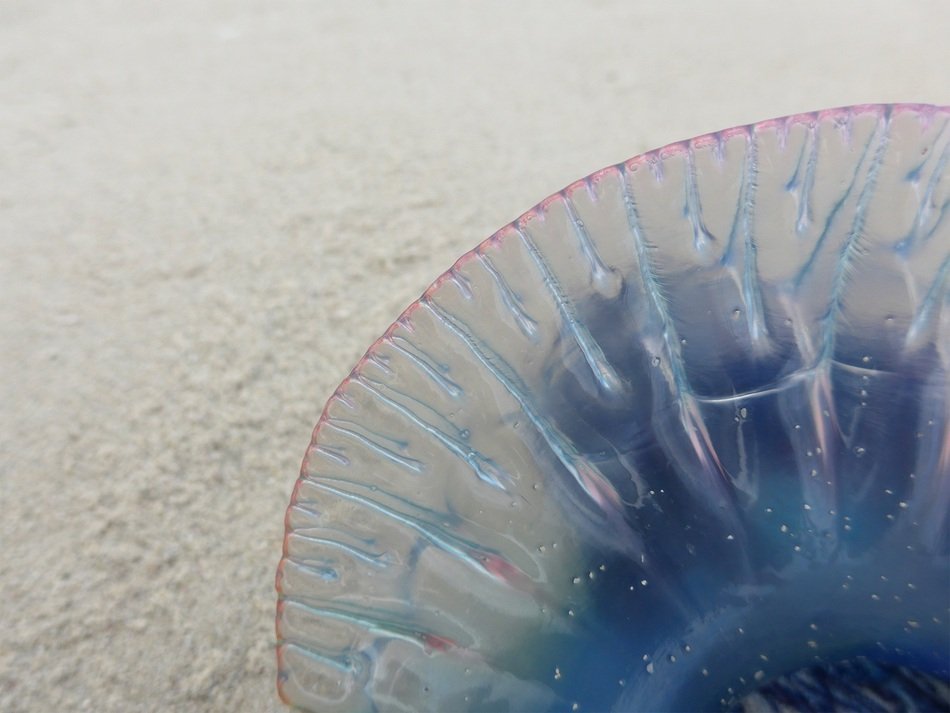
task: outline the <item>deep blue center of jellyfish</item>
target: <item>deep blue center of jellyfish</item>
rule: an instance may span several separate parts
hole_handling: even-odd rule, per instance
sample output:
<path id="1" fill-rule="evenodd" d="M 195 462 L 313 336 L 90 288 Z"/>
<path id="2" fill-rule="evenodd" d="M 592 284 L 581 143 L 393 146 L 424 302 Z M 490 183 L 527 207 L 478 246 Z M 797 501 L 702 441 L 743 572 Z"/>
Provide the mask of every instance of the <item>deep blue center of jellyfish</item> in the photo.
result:
<path id="1" fill-rule="evenodd" d="M 697 466 L 671 459 L 667 447 L 676 437 L 657 432 L 679 406 L 650 375 L 661 365 L 630 339 L 625 317 L 636 312 L 620 298 L 614 302 L 595 301 L 578 309 L 612 365 L 625 381 L 641 383 L 627 402 L 613 398 L 607 407 L 577 408 L 600 389 L 577 351 L 551 368 L 547 397 L 553 424 L 615 484 L 621 484 L 623 526 L 635 536 L 642 558 L 623 545 L 623 527 L 590 536 L 585 563 L 573 577 L 581 595 L 571 613 L 586 634 L 545 641 L 543 650 L 524 649 L 526 659 L 547 658 L 575 675 L 558 677 L 553 686 L 565 701 L 584 701 L 587 710 L 706 710 L 730 706 L 780 671 L 825 670 L 885 697 L 889 685 L 897 688 L 893 703 L 947 704 L 945 691 L 902 685 L 891 666 L 902 666 L 942 681 L 948 678 L 947 602 L 950 591 L 946 518 L 935 533 L 904 516 L 915 481 L 941 478 L 938 452 L 921 454 L 922 430 L 946 429 L 943 381 L 932 355 L 917 356 L 913 365 L 867 366 L 866 352 L 840 344 L 833 358 L 802 376 L 803 365 L 796 359 L 722 358 L 729 345 L 710 339 L 701 346 L 720 365 L 718 381 L 695 390 L 708 432 L 735 432 L 739 423 L 746 444 L 745 465 L 757 482 L 754 507 L 738 492 L 735 521 L 720 515 L 723 509 L 685 486 L 683 469 Z M 817 514 L 802 487 L 800 450 L 795 437 L 814 409 L 814 385 L 826 366 L 833 400 L 827 404 L 837 419 L 869 418 L 872 440 L 864 440 L 859 426 L 846 435 L 835 433 L 826 454 L 809 453 L 832 470 L 840 511 Z M 808 678 L 790 681 L 782 691 L 821 710 L 821 689 Z M 568 510 L 574 520 L 595 530 L 605 527 L 600 515 Z M 871 677 L 866 668 L 835 665 L 862 657 L 883 666 Z M 572 503 L 585 499 L 576 488 L 563 494 Z M 563 486 L 571 480 L 555 470 L 550 477 Z M 938 433 L 926 442 L 933 451 L 943 442 Z M 857 687 L 843 700 L 860 701 Z M 642 481 L 634 484 L 629 472 L 639 472 Z M 660 406 L 649 403 L 656 387 Z M 914 473 L 922 465 L 931 472 Z"/>

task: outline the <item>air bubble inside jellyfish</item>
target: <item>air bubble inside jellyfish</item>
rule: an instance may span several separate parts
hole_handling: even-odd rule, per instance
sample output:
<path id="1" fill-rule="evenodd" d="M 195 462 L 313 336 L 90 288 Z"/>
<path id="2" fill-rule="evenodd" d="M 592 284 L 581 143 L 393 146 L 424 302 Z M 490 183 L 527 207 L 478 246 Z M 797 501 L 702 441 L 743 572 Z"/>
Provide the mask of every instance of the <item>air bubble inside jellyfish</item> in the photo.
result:
<path id="1" fill-rule="evenodd" d="M 860 106 L 769 121 L 674 144 L 595 173 L 551 197 L 459 259 L 375 343 L 330 400 L 316 429 L 286 516 L 286 540 L 277 579 L 279 691 L 286 702 L 311 711 L 599 711 L 720 710 L 748 705 L 824 710 L 947 707 L 950 673 L 950 378 L 950 107 Z"/>

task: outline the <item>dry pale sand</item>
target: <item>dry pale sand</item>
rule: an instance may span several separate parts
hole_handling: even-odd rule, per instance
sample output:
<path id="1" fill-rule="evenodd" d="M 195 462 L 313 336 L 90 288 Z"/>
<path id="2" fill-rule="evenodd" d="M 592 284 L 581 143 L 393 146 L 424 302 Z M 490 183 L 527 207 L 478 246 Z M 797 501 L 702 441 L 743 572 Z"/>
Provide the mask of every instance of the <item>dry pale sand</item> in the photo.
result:
<path id="1" fill-rule="evenodd" d="M 0 8 L 0 711 L 278 710 L 273 654 L 274 570 L 280 555 L 283 514 L 309 435 L 327 397 L 366 347 L 458 255 L 551 192 L 597 168 L 671 141 L 740 123 L 828 106 L 875 101 L 950 102 L 950 5 L 944 1 L 557 3 L 178 1 L 174 2 L 2 0 Z"/>

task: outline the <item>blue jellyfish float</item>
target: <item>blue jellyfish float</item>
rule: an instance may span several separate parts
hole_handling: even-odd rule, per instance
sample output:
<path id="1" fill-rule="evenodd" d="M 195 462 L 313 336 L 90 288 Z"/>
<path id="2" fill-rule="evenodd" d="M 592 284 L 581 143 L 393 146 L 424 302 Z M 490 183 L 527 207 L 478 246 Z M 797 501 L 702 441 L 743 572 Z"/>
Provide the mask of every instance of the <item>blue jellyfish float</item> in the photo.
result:
<path id="1" fill-rule="evenodd" d="M 642 711 L 739 709 L 751 699 L 767 708 L 879 710 L 950 706 L 950 519 L 950 107 L 877 104 L 791 116 L 677 143 L 597 172 L 549 198 L 458 260 L 375 343 L 330 399 L 317 426 L 287 513 L 277 618 L 279 690 L 286 703 L 311 711 Z"/>

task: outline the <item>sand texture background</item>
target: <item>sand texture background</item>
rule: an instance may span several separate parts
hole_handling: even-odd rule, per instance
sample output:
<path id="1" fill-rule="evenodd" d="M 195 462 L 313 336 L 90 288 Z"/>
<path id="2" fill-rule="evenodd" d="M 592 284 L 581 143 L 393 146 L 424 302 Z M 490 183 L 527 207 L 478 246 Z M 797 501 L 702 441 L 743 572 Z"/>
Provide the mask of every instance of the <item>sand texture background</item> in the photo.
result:
<path id="1" fill-rule="evenodd" d="M 278 710 L 273 653 L 274 573 L 281 549 L 283 515 L 310 433 L 326 399 L 365 349 L 412 300 L 462 253 L 549 194 L 585 174 L 660 145 L 728 126 L 828 106 L 880 101 L 950 102 L 950 2 L 468 2 L 99 1 L 0 0 L 0 711 Z"/>

